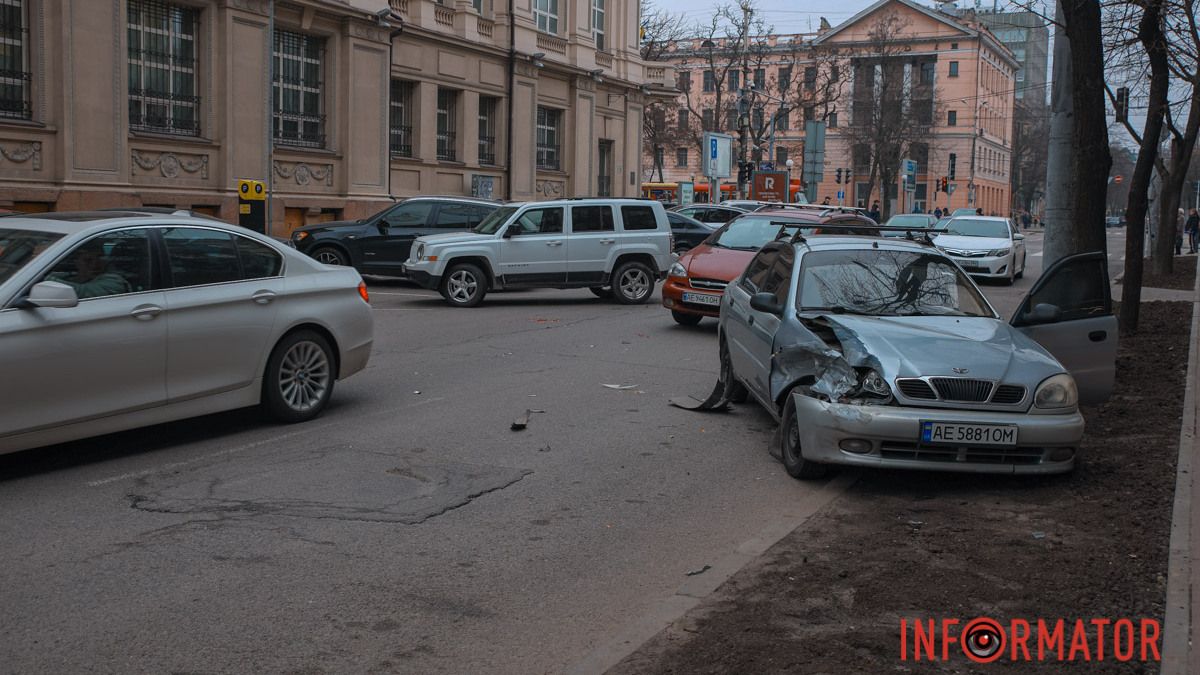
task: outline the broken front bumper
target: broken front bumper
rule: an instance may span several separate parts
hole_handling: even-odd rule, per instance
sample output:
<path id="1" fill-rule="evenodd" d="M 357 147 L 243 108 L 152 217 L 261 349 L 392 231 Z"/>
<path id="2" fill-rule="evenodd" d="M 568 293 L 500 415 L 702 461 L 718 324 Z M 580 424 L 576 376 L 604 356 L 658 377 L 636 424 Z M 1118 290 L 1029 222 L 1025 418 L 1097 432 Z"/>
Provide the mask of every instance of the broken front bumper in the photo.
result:
<path id="1" fill-rule="evenodd" d="M 1067 414 L 1035 414 L 880 406 L 870 406 L 830 403 L 798 393 L 793 393 L 803 458 L 822 463 L 874 467 L 986 473 L 1045 474 L 1068 472 L 1073 469 L 1076 451 L 1083 434 L 1084 420 L 1078 412 Z M 1016 446 L 965 446 L 924 444 L 921 440 L 921 421 L 954 422 L 1017 426 Z M 866 441 L 871 448 L 866 452 L 853 452 L 842 449 L 844 441 Z M 852 447 L 862 449 L 863 443 L 850 443 Z"/>

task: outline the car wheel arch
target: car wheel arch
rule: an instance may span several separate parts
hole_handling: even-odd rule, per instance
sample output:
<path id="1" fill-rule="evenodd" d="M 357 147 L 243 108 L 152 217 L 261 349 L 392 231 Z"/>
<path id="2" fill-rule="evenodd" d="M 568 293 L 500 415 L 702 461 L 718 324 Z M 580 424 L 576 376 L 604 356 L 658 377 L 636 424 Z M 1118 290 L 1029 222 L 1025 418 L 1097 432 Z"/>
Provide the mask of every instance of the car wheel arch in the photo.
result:
<path id="1" fill-rule="evenodd" d="M 788 399 L 797 388 L 803 386 L 810 386 L 816 383 L 816 377 L 812 375 L 807 375 L 791 381 L 785 386 L 780 389 L 782 393 L 777 396 L 774 401 L 775 406 L 774 411 L 777 419 L 782 420 L 784 409 Z"/>
<path id="2" fill-rule="evenodd" d="M 448 274 L 451 269 L 457 265 L 464 264 L 470 264 L 479 267 L 487 277 L 489 289 L 497 287 L 496 277 L 489 260 L 485 256 L 469 255 L 462 255 L 449 258 L 445 264 L 444 270 Z"/>
<path id="3" fill-rule="evenodd" d="M 609 272 L 609 277 L 623 264 L 630 262 L 639 262 L 646 265 L 657 275 L 662 271 L 658 267 L 653 255 L 645 252 L 624 252 L 617 255 L 613 262 Z"/>
<path id="4" fill-rule="evenodd" d="M 350 266 L 355 266 L 359 263 L 349 248 L 343 242 L 336 240 L 321 240 L 313 243 L 315 244 L 305 254 L 314 259 L 316 253 L 323 248 L 328 248 L 333 249 L 346 256 Z"/>
<path id="5" fill-rule="evenodd" d="M 322 324 L 306 321 L 290 326 L 277 337 L 272 344 L 262 367 L 262 376 L 265 381 L 270 355 L 283 340 L 295 333 L 306 330 L 310 330 L 318 334 L 325 339 L 331 348 L 333 361 L 334 381 L 340 379 L 341 353 L 339 344 L 332 332 Z"/>

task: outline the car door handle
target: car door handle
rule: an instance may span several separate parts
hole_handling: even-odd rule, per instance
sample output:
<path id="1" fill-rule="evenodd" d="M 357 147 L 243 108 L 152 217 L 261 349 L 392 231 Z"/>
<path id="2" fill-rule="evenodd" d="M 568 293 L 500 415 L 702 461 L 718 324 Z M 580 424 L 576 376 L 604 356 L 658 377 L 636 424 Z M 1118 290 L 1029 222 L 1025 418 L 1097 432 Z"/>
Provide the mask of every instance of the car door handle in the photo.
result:
<path id="1" fill-rule="evenodd" d="M 615 243 L 615 239 L 601 239 L 598 243 L 605 244 L 611 244 Z"/>
<path id="2" fill-rule="evenodd" d="M 1093 331 L 1088 334 L 1089 339 L 1093 342 L 1101 342 L 1105 340 L 1107 336 L 1107 331 L 1101 330 Z"/>
<path id="3" fill-rule="evenodd" d="M 547 244 L 545 245 L 553 247 L 556 246 L 560 246 L 562 245 L 562 241 L 549 241 L 545 243 Z"/>
<path id="4" fill-rule="evenodd" d="M 163 310 L 162 307 L 154 305 L 141 305 L 130 311 L 130 316 L 143 321 L 147 321 L 152 319 L 161 314 Z"/>
<path id="5" fill-rule="evenodd" d="M 254 293 L 252 296 L 253 301 L 259 304 L 265 305 L 271 302 L 276 296 L 275 292 L 268 290 L 261 290 Z"/>

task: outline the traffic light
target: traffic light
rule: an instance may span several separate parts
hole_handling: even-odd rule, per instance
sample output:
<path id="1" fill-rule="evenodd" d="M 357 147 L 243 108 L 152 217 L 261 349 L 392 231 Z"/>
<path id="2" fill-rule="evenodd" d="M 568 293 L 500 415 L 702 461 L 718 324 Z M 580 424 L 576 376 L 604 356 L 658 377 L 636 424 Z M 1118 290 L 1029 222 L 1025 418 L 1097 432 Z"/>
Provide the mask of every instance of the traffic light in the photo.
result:
<path id="1" fill-rule="evenodd" d="M 837 168 L 835 176 L 835 183 L 840 184 L 842 183 L 842 177 L 843 171 L 841 168 Z"/>
<path id="2" fill-rule="evenodd" d="M 956 160 L 956 153 L 949 153 L 948 172 L 948 176 L 949 180 L 953 180 L 955 178 Z"/>
<path id="3" fill-rule="evenodd" d="M 752 177 L 753 163 L 751 162 L 739 163 L 738 180 L 739 183 L 749 183 Z"/>
<path id="4" fill-rule="evenodd" d="M 944 193 L 948 193 L 948 180 L 946 177 L 942 177 L 940 181 L 940 190 Z"/>

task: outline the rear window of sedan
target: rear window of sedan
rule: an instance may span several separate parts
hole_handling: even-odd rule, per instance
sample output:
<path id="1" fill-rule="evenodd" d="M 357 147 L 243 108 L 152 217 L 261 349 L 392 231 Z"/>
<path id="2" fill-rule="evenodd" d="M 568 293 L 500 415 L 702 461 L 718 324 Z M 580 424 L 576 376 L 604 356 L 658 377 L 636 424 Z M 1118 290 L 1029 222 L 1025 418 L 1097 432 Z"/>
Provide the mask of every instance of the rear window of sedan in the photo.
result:
<path id="1" fill-rule="evenodd" d="M 781 229 L 789 236 L 802 228 L 811 229 L 815 225 L 799 221 L 790 222 L 768 217 L 743 215 L 727 224 L 708 242 L 710 246 L 740 250 L 757 250 L 780 235 Z"/>

